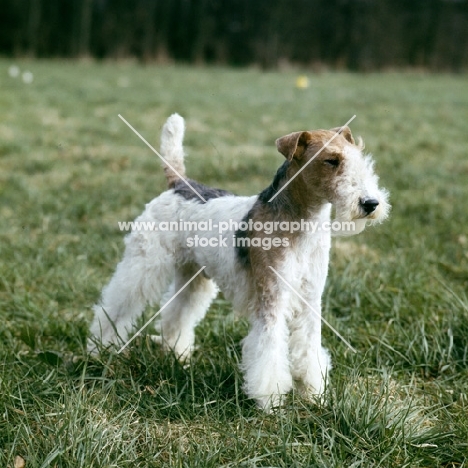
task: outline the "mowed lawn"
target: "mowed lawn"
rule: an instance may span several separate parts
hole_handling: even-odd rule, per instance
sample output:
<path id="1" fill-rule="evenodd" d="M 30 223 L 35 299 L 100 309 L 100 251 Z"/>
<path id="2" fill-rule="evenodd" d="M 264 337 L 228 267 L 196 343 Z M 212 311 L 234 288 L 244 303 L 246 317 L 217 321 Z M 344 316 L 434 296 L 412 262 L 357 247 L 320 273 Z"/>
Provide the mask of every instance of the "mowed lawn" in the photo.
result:
<path id="1" fill-rule="evenodd" d="M 10 61 L 1 60 L 0 73 L 0 466 L 38 467 L 467 467 L 468 451 L 468 83 L 467 76 L 408 74 L 309 74 L 310 88 L 295 89 L 296 72 L 265 73 L 261 71 L 62 62 L 18 62 L 20 69 L 35 74 L 31 85 L 9 76 Z M 263 415 L 243 393 L 240 371 L 241 341 L 249 327 L 245 320 L 234 316 L 230 305 L 220 295 L 197 330 L 198 347 L 190 367 L 182 367 L 172 355 L 165 355 L 145 336 L 138 337 L 122 355 L 110 350 L 92 358 L 84 351 L 92 307 L 123 253 L 123 233 L 118 230 L 118 221 L 130 221 L 142 211 L 144 204 L 166 189 L 158 157 L 117 117 L 120 113 L 152 144 L 158 146 L 160 129 L 168 115 L 177 111 L 186 118 L 187 171 L 192 179 L 242 194 L 255 194 L 269 183 L 283 159 L 274 147 L 275 138 L 296 130 L 337 127 L 356 114 L 351 131 L 363 137 L 368 151 L 374 154 L 382 185 L 391 192 L 392 214 L 388 221 L 355 237 L 333 241 L 332 261 L 323 302 L 323 315 L 359 351 L 354 355 L 327 327 L 323 332 L 324 344 L 331 350 L 334 366 L 325 400 L 313 404 L 290 394 L 282 411 Z M 156 311 L 147 309 L 145 319 Z"/>

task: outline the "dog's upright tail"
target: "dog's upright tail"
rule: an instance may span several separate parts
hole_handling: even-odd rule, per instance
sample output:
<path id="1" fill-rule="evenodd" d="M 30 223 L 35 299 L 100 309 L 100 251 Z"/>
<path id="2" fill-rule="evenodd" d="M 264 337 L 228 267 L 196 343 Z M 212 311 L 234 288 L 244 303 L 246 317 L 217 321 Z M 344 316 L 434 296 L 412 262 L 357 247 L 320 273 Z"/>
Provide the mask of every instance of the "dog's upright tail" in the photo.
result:
<path id="1" fill-rule="evenodd" d="M 176 113 L 168 118 L 162 129 L 160 150 L 161 154 L 164 159 L 163 164 L 164 171 L 166 176 L 169 188 L 173 188 L 175 184 L 181 177 L 185 177 L 184 153 L 183 146 L 183 142 L 185 127 L 184 119 Z"/>

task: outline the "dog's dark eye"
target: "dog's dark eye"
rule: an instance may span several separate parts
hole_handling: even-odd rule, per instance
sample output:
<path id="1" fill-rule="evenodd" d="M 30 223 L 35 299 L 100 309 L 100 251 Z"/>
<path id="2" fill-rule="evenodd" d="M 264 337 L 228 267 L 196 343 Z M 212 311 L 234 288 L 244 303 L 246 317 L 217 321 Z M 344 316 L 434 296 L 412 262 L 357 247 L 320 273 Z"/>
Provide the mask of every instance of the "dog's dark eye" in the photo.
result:
<path id="1" fill-rule="evenodd" d="M 327 164 L 332 165 L 330 166 L 336 167 L 338 166 L 340 162 L 339 159 L 326 159 L 324 162 Z"/>

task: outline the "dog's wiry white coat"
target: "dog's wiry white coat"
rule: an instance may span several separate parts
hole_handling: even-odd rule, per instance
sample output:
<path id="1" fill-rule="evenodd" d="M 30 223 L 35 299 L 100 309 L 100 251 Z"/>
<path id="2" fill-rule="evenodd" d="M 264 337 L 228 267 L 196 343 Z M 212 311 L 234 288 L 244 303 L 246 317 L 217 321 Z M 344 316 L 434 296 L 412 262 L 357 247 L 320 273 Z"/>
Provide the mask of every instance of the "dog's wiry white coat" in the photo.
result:
<path id="1" fill-rule="evenodd" d="M 321 343 L 321 298 L 327 276 L 331 238 L 330 230 L 302 233 L 277 261 L 275 267 L 316 311 L 310 311 L 291 290 L 279 281 L 274 286 L 273 293 L 252 288 L 257 278 L 239 261 L 237 249 L 232 246 L 235 231 L 223 232 L 229 247 L 189 247 L 187 237 L 219 238 L 218 228 L 211 231 L 133 231 L 125 239 L 125 253 L 110 282 L 103 290 L 101 303 L 94 306 L 94 320 L 91 326 L 90 351 L 96 351 L 96 339 L 100 339 L 104 345 L 126 340 L 134 322 L 147 304 L 162 306 L 188 281 L 201 266 L 207 266 L 162 312 L 159 324 L 160 342 L 175 352 L 182 359 L 188 359 L 194 348 L 194 328 L 204 316 L 219 287 L 232 303 L 235 310 L 248 316 L 252 327 L 243 342 L 242 368 L 244 375 L 246 393 L 265 409 L 277 405 L 294 384 L 307 395 L 322 395 L 331 366 L 329 354 Z M 371 158 L 363 155 L 358 147 L 344 142 L 343 155 L 346 165 L 340 176 L 331 179 L 333 196 L 310 214 L 310 220 L 321 223 L 331 220 L 331 202 L 335 207 L 335 217 L 341 221 L 355 221 L 358 225 L 354 232 L 342 231 L 334 235 L 356 234 L 364 229 L 367 223 L 380 221 L 386 217 L 389 209 L 386 191 L 379 189 Z M 240 223 L 257 202 L 259 196 L 241 197 L 230 195 L 208 199 L 206 204 L 195 198 L 185 198 L 170 188 L 146 205 L 146 209 L 136 221 L 211 221 L 214 226 L 227 219 Z M 185 128 L 183 119 L 175 113 L 164 125 L 161 140 L 161 153 L 178 175 L 166 165 L 165 171 L 170 184 L 185 175 L 182 142 Z M 364 198 L 375 198 L 380 204 L 371 217 L 363 215 L 360 203 Z"/>

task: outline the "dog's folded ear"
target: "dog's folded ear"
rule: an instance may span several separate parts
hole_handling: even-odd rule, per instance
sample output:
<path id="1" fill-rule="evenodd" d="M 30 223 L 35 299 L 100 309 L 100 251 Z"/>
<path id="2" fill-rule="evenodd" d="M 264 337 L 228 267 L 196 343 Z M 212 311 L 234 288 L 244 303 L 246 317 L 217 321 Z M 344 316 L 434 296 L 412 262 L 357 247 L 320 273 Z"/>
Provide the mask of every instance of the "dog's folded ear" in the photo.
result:
<path id="1" fill-rule="evenodd" d="M 276 144 L 278 151 L 285 156 L 288 161 L 291 161 L 293 158 L 300 159 L 312 137 L 311 133 L 306 131 L 296 132 L 284 136 L 277 139 Z"/>
<path id="2" fill-rule="evenodd" d="M 346 140 L 354 145 L 355 145 L 355 141 L 352 134 L 350 128 L 347 126 L 343 126 L 345 127 L 340 127 L 332 128 L 331 131 L 341 134 Z"/>

